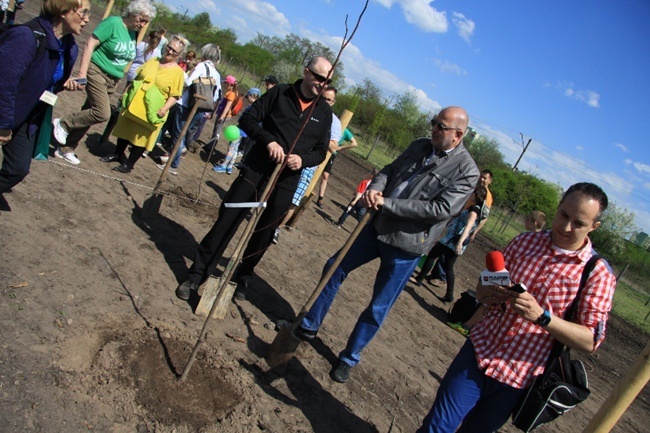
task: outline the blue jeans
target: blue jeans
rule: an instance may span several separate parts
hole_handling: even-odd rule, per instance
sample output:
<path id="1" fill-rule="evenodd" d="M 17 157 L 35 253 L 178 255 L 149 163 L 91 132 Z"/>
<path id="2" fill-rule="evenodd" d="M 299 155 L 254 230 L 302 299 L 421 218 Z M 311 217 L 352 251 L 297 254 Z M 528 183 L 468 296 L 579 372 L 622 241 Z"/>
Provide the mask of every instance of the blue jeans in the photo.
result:
<path id="1" fill-rule="evenodd" d="M 175 145 L 188 117 L 191 110 L 190 109 L 179 104 L 175 115 L 175 119 L 172 131 L 172 143 Z M 190 121 L 190 124 L 181 144 L 176 154 L 173 159 L 171 166 L 173 168 L 178 168 L 180 162 L 183 149 L 187 148 L 186 144 L 188 139 L 189 131 L 192 127 L 204 114 L 203 112 L 197 112 Z"/>
<path id="2" fill-rule="evenodd" d="M 311 308 L 301 323 L 302 327 L 309 330 L 317 330 L 325 317 L 341 285 L 351 271 L 379 257 L 380 267 L 375 280 L 372 297 L 370 304 L 361 314 L 344 350 L 339 354 L 339 359 L 352 366 L 358 364 L 360 360 L 360 354 L 377 332 L 394 304 L 415 268 L 419 259 L 418 255 L 406 252 L 377 240 L 378 235 L 371 223 L 363 229 Z M 331 257 L 325 265 L 324 273 L 331 266 L 335 257 Z"/>
<path id="3" fill-rule="evenodd" d="M 416 433 L 451 433 L 455 432 L 470 433 L 494 432 L 507 422 L 515 406 L 525 394 L 527 390 L 514 388 L 486 376 L 478 367 L 471 341 L 467 340 L 451 364 L 444 377 L 438 390 L 435 401 L 431 410 Z"/>

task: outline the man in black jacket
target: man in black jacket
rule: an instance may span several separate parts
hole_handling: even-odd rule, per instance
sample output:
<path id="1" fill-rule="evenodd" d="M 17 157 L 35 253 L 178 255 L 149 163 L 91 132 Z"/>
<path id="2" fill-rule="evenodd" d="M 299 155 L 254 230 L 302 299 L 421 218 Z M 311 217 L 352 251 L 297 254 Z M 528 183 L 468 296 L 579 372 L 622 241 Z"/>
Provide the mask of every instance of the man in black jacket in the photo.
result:
<path id="1" fill-rule="evenodd" d="M 240 286 L 244 285 L 270 244 L 275 230 L 290 206 L 292 197 L 297 186 L 302 168 L 319 165 L 325 158 L 329 142 L 332 119 L 331 108 L 324 99 L 317 97 L 323 87 L 331 81 L 327 77 L 332 67 L 331 63 L 323 57 L 316 57 L 310 61 L 303 71 L 303 78 L 292 84 L 280 84 L 269 90 L 240 117 L 239 126 L 255 143 L 246 157 L 242 171 L 223 199 L 217 221 L 198 246 L 193 265 L 189 270 L 185 281 L 176 290 L 177 298 L 188 300 L 191 293 L 212 274 L 239 225 L 249 211 L 245 208 L 227 208 L 223 204 L 260 201 L 260 195 L 276 165 L 282 163 L 286 157 L 287 164 L 282 172 L 244 253 L 244 258 L 235 277 Z M 238 299 L 244 299 L 243 292 L 238 290 Z M 298 136 L 304 124 L 304 130 Z"/>

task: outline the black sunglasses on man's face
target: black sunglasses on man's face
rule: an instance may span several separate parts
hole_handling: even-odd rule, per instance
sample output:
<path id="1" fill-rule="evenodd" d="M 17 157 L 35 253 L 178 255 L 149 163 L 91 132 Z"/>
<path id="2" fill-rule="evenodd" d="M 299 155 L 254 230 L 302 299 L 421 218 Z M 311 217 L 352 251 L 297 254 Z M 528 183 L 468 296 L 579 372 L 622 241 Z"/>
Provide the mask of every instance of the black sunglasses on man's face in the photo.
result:
<path id="1" fill-rule="evenodd" d="M 332 80 L 319 74 L 315 72 L 309 68 L 307 68 L 307 69 L 315 79 L 317 81 L 322 84 L 324 84 L 323 83 L 327 85 L 331 84 Z"/>

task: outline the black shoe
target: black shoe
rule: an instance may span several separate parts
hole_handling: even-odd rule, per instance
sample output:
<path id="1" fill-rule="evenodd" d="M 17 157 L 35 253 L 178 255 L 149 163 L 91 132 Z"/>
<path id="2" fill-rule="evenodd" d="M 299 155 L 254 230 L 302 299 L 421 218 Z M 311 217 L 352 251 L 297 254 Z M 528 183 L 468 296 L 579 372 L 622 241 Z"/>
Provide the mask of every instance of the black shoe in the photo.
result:
<path id="1" fill-rule="evenodd" d="M 112 169 L 116 171 L 117 171 L 121 173 L 129 173 L 131 172 L 133 168 L 125 164 L 120 164 L 120 165 Z"/>
<path id="2" fill-rule="evenodd" d="M 300 326 L 294 331 L 294 335 L 298 338 L 304 341 L 310 341 L 314 339 L 317 335 L 317 329 L 316 331 L 308 330 Z"/>
<path id="3" fill-rule="evenodd" d="M 418 277 L 413 277 L 412 275 L 409 279 L 409 283 L 413 284 L 418 287 L 421 287 L 423 283 L 423 280 Z"/>
<path id="4" fill-rule="evenodd" d="M 176 289 L 175 293 L 178 298 L 185 301 L 189 300 L 192 291 L 198 291 L 198 284 L 190 280 L 186 280 Z"/>
<path id="5" fill-rule="evenodd" d="M 339 360 L 337 366 L 333 372 L 331 377 L 335 381 L 339 383 L 344 383 L 349 380 L 351 371 L 353 367 L 343 361 Z"/>
<path id="6" fill-rule="evenodd" d="M 113 155 L 108 155 L 100 158 L 100 161 L 106 163 L 107 163 L 120 160 L 120 156 L 115 154 L 111 154 Z"/>
<path id="7" fill-rule="evenodd" d="M 320 198 L 319 198 L 316 203 L 317 206 L 321 209 L 325 208 L 324 207 L 324 204 L 322 199 Z"/>
<path id="8" fill-rule="evenodd" d="M 246 294 L 245 292 L 247 288 L 247 280 L 240 280 L 238 284 L 234 294 L 233 297 L 235 300 L 242 301 L 246 300 Z"/>
<path id="9" fill-rule="evenodd" d="M 0 211 L 4 211 L 9 212 L 11 211 L 11 208 L 9 204 L 5 198 L 3 194 L 0 194 Z"/>
<path id="10" fill-rule="evenodd" d="M 453 295 L 451 295 L 448 294 L 441 298 L 441 301 L 445 303 L 450 303 L 454 301 Z"/>

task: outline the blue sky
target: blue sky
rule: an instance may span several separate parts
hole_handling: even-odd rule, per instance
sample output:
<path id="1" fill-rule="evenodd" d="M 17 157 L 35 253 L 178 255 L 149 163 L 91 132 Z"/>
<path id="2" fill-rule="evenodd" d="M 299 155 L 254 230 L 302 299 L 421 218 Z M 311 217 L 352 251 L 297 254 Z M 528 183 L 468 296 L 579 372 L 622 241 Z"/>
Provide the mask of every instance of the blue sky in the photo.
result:
<path id="1" fill-rule="evenodd" d="M 635 212 L 637 226 L 650 234 L 650 151 L 647 147 L 650 61 L 650 4 L 647 0 L 499 1 L 454 0 L 370 0 L 369 7 L 353 40 L 343 55 L 347 85 L 353 85 L 368 77 L 389 96 L 413 90 L 425 112 L 449 105 L 460 105 L 468 111 L 471 125 L 482 135 L 496 139 L 507 162 L 513 164 L 523 150 L 521 134 L 532 142 L 518 167 L 564 187 L 581 180 L 598 183 L 617 205 Z M 349 26 L 353 26 L 364 4 L 363 0 L 196 0 L 164 0 L 165 4 L 179 10 L 188 9 L 191 16 L 207 10 L 215 26 L 234 28 L 240 43 L 245 43 L 259 33 L 271 36 L 293 33 L 322 43 L 337 51 L 345 30 L 344 21 L 347 14 Z"/>

